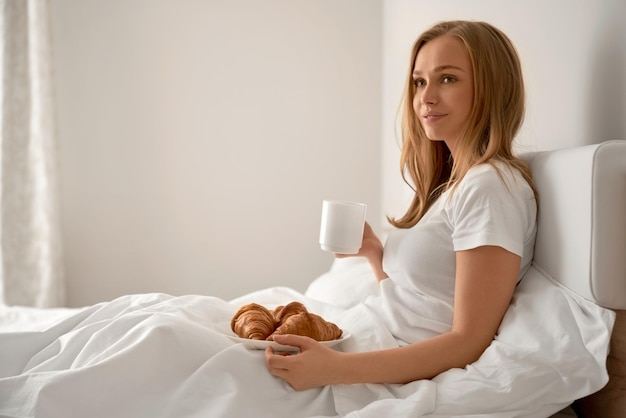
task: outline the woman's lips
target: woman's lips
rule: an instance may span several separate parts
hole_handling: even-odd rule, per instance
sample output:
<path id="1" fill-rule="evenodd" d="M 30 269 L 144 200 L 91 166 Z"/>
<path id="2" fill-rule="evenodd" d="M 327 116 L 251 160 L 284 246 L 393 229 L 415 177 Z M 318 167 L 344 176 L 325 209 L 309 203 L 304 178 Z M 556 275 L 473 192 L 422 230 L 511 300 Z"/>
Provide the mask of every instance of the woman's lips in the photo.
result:
<path id="1" fill-rule="evenodd" d="M 446 116 L 448 116 L 446 114 L 438 113 L 428 113 L 421 116 L 426 123 L 435 123 L 440 120 Z"/>

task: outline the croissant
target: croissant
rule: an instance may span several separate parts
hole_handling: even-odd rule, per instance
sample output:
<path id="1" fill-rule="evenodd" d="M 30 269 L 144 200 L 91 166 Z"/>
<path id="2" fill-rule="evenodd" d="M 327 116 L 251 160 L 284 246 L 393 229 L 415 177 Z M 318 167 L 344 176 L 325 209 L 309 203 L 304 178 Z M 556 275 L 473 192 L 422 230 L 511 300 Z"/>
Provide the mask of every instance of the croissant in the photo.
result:
<path id="1" fill-rule="evenodd" d="M 307 312 L 301 312 L 290 316 L 276 328 L 273 334 L 266 339 L 273 340 L 273 336 L 277 334 L 293 334 L 307 336 L 319 341 L 328 341 L 336 339 L 342 335 L 342 331 L 338 326 L 331 322 L 326 321 L 321 317 L 315 314 Z"/>
<path id="2" fill-rule="evenodd" d="M 284 322 L 287 318 L 293 315 L 304 312 L 308 312 L 307 308 L 300 302 L 295 301 L 283 306 L 279 306 L 273 310 L 273 314 L 277 324 Z"/>
<path id="3" fill-rule="evenodd" d="M 266 340 L 275 330 L 277 323 L 271 311 L 261 305 L 255 303 L 251 303 L 241 307 L 231 319 L 231 328 L 239 337 L 257 340 Z"/>

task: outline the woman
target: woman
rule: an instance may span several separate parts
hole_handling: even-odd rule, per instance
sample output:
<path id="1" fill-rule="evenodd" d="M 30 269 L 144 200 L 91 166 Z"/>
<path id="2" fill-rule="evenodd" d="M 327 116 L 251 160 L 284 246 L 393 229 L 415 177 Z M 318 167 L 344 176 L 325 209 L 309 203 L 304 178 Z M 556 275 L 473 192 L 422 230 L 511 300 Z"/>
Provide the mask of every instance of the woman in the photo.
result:
<path id="1" fill-rule="evenodd" d="M 385 248 L 367 224 L 359 256 L 366 257 L 381 287 L 381 294 L 364 302 L 383 321 L 399 343 L 399 348 L 357 353 L 345 353 L 329 349 L 305 337 L 289 335 L 275 337 L 277 342 L 299 347 L 301 353 L 290 356 L 276 355 L 270 347 L 266 352 L 266 363 L 270 372 L 299 390 L 331 384 L 371 383 L 402 383 L 432 377 L 451 368 L 463 367 L 477 360 L 493 339 L 511 300 L 515 286 L 529 266 L 532 257 L 536 228 L 536 198 L 528 166 L 512 154 L 512 142 L 522 122 L 524 110 L 524 89 L 519 59 L 511 42 L 501 31 L 483 22 L 452 21 L 437 24 L 418 38 L 413 48 L 404 96 L 402 123 L 403 144 L 401 158 L 403 173 L 415 192 L 411 206 L 401 218 L 389 220 L 398 229 L 390 233 Z M 437 312 L 437 317 L 429 317 L 429 312 Z"/>

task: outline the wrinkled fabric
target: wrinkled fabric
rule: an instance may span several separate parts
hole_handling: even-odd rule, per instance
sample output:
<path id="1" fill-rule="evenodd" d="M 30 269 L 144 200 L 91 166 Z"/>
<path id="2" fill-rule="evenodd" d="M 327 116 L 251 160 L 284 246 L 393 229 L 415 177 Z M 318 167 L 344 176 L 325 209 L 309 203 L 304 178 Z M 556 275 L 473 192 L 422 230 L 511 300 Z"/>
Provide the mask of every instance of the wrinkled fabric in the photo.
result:
<path id="1" fill-rule="evenodd" d="M 107 418 L 111 416 L 141 418 L 214 416 L 225 417 L 336 417 L 442 417 L 475 416 L 501 418 L 550 416 L 576 399 L 600 389 L 608 379 L 604 364 L 614 317 L 613 313 L 574 295 L 545 277 L 535 268 L 531 268 L 519 286 L 496 338 L 479 360 L 463 369 L 452 369 L 431 380 L 422 380 L 403 385 L 337 385 L 299 392 L 267 372 L 262 351 L 249 349 L 231 339 L 230 318 L 239 306 L 252 301 L 271 306 L 298 300 L 350 333 L 351 337 L 334 348 L 346 351 L 372 350 L 397 346 L 395 339 L 364 304 L 337 306 L 286 288 L 272 288 L 249 294 L 229 302 L 206 296 L 175 297 L 161 294 L 132 295 L 85 308 L 52 311 L 51 318 L 42 311 L 0 307 L 0 416 L 62 418 L 74 417 Z M 18 331 L 11 323 L 20 323 Z"/>

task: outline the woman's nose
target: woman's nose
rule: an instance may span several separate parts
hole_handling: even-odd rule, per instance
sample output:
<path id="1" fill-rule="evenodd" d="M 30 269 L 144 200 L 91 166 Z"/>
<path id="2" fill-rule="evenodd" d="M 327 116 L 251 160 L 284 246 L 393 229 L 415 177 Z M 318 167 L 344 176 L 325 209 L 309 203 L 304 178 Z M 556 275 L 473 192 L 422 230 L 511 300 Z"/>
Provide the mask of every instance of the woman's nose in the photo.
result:
<path id="1" fill-rule="evenodd" d="M 436 86 L 433 86 L 429 84 L 423 88 L 421 96 L 421 104 L 426 105 L 431 105 L 436 104 L 437 100 L 437 91 Z"/>

